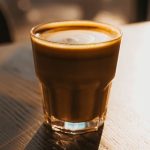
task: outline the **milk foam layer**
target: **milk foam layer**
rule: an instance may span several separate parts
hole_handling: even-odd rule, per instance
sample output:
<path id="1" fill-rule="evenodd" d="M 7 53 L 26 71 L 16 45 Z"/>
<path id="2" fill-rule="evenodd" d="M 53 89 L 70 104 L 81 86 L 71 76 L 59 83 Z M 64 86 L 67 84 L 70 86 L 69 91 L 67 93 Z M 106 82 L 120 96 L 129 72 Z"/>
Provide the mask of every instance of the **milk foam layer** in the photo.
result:
<path id="1" fill-rule="evenodd" d="M 37 36 L 40 36 L 41 38 L 51 42 L 53 42 L 67 44 L 86 44 L 99 43 L 108 41 L 112 39 L 113 38 L 112 36 L 105 33 L 99 31 L 89 30 L 65 30 L 61 31 L 57 31 L 55 32 L 48 31 L 44 32 Z"/>

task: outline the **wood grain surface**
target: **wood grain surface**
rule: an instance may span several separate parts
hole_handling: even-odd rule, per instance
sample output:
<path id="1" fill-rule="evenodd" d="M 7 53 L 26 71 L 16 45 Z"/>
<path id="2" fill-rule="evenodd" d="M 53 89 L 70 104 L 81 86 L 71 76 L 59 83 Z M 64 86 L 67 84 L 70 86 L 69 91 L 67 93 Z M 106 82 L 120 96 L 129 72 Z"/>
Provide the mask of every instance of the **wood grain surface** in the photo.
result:
<path id="1" fill-rule="evenodd" d="M 99 131 L 75 136 L 54 132 L 47 126 L 43 124 L 42 99 L 41 93 L 39 87 L 38 82 L 35 76 L 31 48 L 30 43 L 19 43 L 11 45 L 6 45 L 0 46 L 0 150 L 79 150 L 150 150 L 150 96 L 149 92 L 150 78 L 150 61 L 149 57 L 150 51 L 149 37 L 150 33 L 150 22 L 146 23 L 130 25 L 122 27 L 123 33 L 124 34 L 120 52 L 116 76 L 113 85 L 110 96 L 107 117 L 104 128 L 99 129 Z"/>

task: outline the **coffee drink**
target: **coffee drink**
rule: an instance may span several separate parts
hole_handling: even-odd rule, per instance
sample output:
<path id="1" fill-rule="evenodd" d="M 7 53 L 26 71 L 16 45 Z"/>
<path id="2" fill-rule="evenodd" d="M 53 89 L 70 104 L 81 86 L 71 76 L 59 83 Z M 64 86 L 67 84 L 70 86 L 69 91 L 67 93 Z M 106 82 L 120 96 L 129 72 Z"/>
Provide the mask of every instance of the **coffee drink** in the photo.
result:
<path id="1" fill-rule="evenodd" d="M 109 25 L 87 21 L 65 21 L 67 22 L 50 23 L 38 26 L 31 30 L 31 35 L 34 58 L 35 67 L 36 73 L 40 81 L 43 93 L 43 101 L 45 118 L 47 122 L 51 123 L 53 128 L 57 130 L 63 129 L 66 131 L 76 131 L 82 130 L 83 123 L 86 124 L 84 127 L 89 127 L 85 130 L 91 130 L 89 125 L 92 124 L 90 121 L 98 121 L 95 128 L 93 129 L 97 129 L 99 123 L 104 121 L 107 109 L 107 105 L 109 94 L 110 89 L 112 81 L 115 75 L 117 62 L 120 43 L 121 39 L 121 35 L 119 30 Z M 78 123 L 79 128 L 73 126 Z"/>

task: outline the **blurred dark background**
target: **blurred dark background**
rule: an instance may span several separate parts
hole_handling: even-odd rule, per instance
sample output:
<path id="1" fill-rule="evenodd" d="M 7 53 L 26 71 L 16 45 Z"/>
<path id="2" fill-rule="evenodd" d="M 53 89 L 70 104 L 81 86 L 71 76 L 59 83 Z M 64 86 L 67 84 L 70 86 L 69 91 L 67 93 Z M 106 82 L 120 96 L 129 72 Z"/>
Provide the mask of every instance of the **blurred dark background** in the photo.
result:
<path id="1" fill-rule="evenodd" d="M 100 21 L 120 26 L 120 25 L 137 22 L 145 21 L 149 20 L 150 16 L 149 5 L 149 0 L 0 0 L 0 43 L 18 41 L 27 40 L 29 37 L 29 32 L 32 27 L 40 23 L 47 22 L 58 21 L 71 20 L 84 19 Z"/>

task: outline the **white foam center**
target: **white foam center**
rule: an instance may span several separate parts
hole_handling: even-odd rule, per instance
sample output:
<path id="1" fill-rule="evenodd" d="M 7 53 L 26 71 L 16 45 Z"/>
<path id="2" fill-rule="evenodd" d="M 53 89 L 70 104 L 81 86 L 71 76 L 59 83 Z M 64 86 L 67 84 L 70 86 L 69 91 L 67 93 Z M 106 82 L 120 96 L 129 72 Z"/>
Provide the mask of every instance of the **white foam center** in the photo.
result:
<path id="1" fill-rule="evenodd" d="M 63 30 L 65 31 L 49 32 L 48 31 L 43 33 L 42 34 L 42 38 L 47 39 L 45 40 L 58 43 L 69 44 L 88 44 L 104 42 L 112 39 L 112 37 L 111 36 L 104 33 L 92 30 Z"/>

